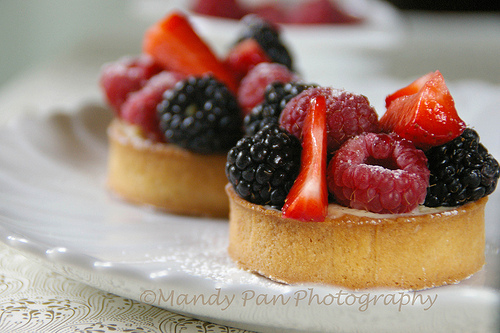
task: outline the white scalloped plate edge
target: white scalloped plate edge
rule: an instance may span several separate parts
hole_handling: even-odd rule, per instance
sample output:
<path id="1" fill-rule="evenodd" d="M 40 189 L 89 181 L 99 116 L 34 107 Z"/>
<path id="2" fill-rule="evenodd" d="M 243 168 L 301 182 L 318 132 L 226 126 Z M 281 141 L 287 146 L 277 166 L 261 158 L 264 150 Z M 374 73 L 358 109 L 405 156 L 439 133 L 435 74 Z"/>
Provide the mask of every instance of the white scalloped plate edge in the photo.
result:
<path id="1" fill-rule="evenodd" d="M 225 255 L 226 232 L 225 221 L 177 217 L 152 211 L 146 208 L 130 206 L 108 195 L 104 185 L 106 146 L 104 131 L 110 117 L 102 107 L 88 103 L 73 110 L 58 110 L 43 116 L 20 117 L 0 131 L 0 236 L 2 241 L 27 256 L 68 277 L 106 291 L 209 321 L 242 328 L 269 332 L 280 331 L 308 331 L 355 330 L 368 332 L 399 330 L 399 325 L 405 325 L 408 331 L 465 330 L 493 331 L 497 327 L 500 296 L 498 288 L 484 286 L 483 281 L 498 277 L 498 267 L 486 268 L 468 280 L 456 285 L 432 289 L 415 293 L 383 290 L 371 290 L 355 293 L 337 288 L 314 285 L 287 286 L 238 270 Z M 159 247 L 151 244 L 162 239 L 151 233 L 151 240 L 139 230 L 151 228 L 164 228 L 175 235 Z M 168 257 L 168 253 L 190 241 L 185 234 L 194 226 L 209 235 L 193 236 L 195 241 Z M 489 248 L 487 255 L 489 261 L 498 262 L 498 248 Z M 133 225 L 139 219 L 144 227 Z M 51 202 L 59 199 L 63 207 Z M 106 212 L 88 210 L 90 206 Z M 166 220 L 166 226 L 158 224 L 160 220 Z M 127 249 L 127 241 L 136 247 Z M 98 234 L 92 234 L 93 228 L 98 228 Z M 197 303 L 186 304 L 197 297 Z M 165 259 L 158 255 L 167 251 Z M 405 304 L 408 296 L 413 303 Z M 119 238 L 133 236 L 139 239 Z M 170 227 L 181 224 L 180 229 Z"/>

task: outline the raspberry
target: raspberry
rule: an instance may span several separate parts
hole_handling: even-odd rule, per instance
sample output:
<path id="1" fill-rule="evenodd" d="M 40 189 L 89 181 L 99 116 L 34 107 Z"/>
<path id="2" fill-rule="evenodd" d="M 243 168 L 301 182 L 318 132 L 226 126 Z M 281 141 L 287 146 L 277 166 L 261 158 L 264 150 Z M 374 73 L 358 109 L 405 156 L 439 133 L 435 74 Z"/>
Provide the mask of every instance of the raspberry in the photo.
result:
<path id="1" fill-rule="evenodd" d="M 263 102 L 266 88 L 268 85 L 274 82 L 280 82 L 285 83 L 299 80 L 298 76 L 283 65 L 276 63 L 267 63 L 260 63 L 253 67 L 241 81 L 238 91 L 238 100 L 245 113 L 249 113 L 252 108 Z"/>
<path id="2" fill-rule="evenodd" d="M 471 201 L 475 201 L 492 193 L 496 187 L 500 173 L 499 164 L 481 143 L 477 132 L 467 127 L 460 136 L 449 142 L 443 145 L 434 147 L 425 152 L 429 162 L 430 175 L 430 185 L 427 195 L 424 205 L 432 207 L 443 206 L 459 206 Z"/>
<path id="3" fill-rule="evenodd" d="M 327 87 L 317 87 L 308 89 L 291 99 L 282 112 L 280 118 L 280 125 L 291 133 L 301 139 L 302 135 L 302 129 L 307 110 L 311 99 L 316 96 L 321 95 L 325 96 L 327 107 L 327 133 L 328 151 L 332 152 L 339 148 L 342 144 L 350 138 L 365 132 L 378 132 L 379 128 L 378 123 L 378 115 L 365 96 L 352 93 L 344 90 L 340 90 Z"/>
<path id="4" fill-rule="evenodd" d="M 146 83 L 148 79 L 162 70 L 160 66 L 154 62 L 152 58 L 144 54 L 136 57 L 125 57 L 111 63 L 104 65 L 100 74 L 100 83 L 108 103 L 119 116 L 121 113 L 121 107 L 127 98 L 129 93 L 138 90 Z"/>
<path id="5" fill-rule="evenodd" d="M 283 83 L 279 82 L 274 82 L 266 87 L 264 101 L 260 104 L 253 108 L 251 112 L 244 117 L 244 129 L 246 135 L 253 135 L 261 129 L 267 124 L 272 123 L 279 123 L 279 118 L 282 111 L 288 102 L 294 97 L 304 90 L 314 86 L 313 84 L 308 84 L 296 82 Z"/>
<path id="6" fill-rule="evenodd" d="M 301 156 L 301 144 L 297 138 L 282 129 L 276 124 L 269 124 L 253 136 L 248 136 L 239 140 L 236 145 L 229 151 L 225 170 L 229 181 L 239 196 L 253 203 L 261 205 L 269 205 L 280 210 L 299 172 Z"/>
<path id="7" fill-rule="evenodd" d="M 157 106 L 160 117 L 160 129 L 164 132 L 167 142 L 173 143 L 197 153 L 206 154 L 227 152 L 238 140 L 241 136 L 242 121 L 239 107 L 235 98 L 225 85 L 210 75 L 201 77 L 191 76 L 177 84 L 175 88 L 165 92 L 163 101 Z"/>
<path id="8" fill-rule="evenodd" d="M 159 128 L 157 112 L 157 106 L 162 100 L 165 91 L 174 87 L 176 83 L 184 78 L 182 74 L 174 72 L 163 71 L 149 79 L 148 81 L 140 90 L 130 93 L 127 99 L 122 105 L 121 118 L 128 122 L 139 126 L 143 131 L 145 136 L 154 141 L 163 141 L 164 137 Z"/>
<path id="9" fill-rule="evenodd" d="M 348 140 L 336 153 L 330 162 L 327 169 L 327 180 L 330 193 L 334 195 L 336 201 L 342 205 L 357 209 L 366 210 L 377 213 L 406 213 L 411 211 L 424 201 L 429 183 L 429 171 L 427 167 L 427 159 L 423 151 L 416 148 L 408 141 L 399 138 L 393 134 L 387 134 L 365 133 Z"/>
<path id="10" fill-rule="evenodd" d="M 237 44 L 232 48 L 229 51 L 223 63 L 230 68 L 237 78 L 239 82 L 248 72 L 252 68 L 259 63 L 266 62 L 271 62 L 270 59 L 261 47 L 255 40 L 251 39 L 247 39 Z"/>

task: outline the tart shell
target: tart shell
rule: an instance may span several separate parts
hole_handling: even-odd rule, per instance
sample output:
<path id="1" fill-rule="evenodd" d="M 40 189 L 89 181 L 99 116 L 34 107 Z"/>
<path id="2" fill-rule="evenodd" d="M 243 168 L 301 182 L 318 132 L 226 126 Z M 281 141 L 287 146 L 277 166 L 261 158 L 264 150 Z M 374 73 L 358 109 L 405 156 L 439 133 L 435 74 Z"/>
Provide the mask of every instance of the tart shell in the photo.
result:
<path id="1" fill-rule="evenodd" d="M 176 214 L 200 216 L 221 217 L 227 218 L 229 206 L 224 187 L 227 182 L 225 172 L 226 154 L 206 155 L 193 153 L 172 144 L 153 142 L 144 138 L 136 127 L 115 118 L 108 128 L 109 147 L 107 183 L 110 189 L 119 196 L 128 201 L 137 204 L 150 205 Z"/>
<path id="2" fill-rule="evenodd" d="M 430 210 L 415 214 L 395 215 L 380 215 L 333 205 L 329 206 L 327 219 L 323 222 L 304 222 L 283 218 L 280 211 L 251 203 L 239 197 L 230 184 L 226 188 L 230 203 L 229 255 L 240 267 L 282 283 L 319 283 L 339 286 L 356 290 L 381 287 L 409 290 L 416 290 L 456 283 L 470 276 L 482 268 L 485 261 L 484 255 L 485 245 L 484 210 L 487 198 L 456 208 L 444 210 Z"/>

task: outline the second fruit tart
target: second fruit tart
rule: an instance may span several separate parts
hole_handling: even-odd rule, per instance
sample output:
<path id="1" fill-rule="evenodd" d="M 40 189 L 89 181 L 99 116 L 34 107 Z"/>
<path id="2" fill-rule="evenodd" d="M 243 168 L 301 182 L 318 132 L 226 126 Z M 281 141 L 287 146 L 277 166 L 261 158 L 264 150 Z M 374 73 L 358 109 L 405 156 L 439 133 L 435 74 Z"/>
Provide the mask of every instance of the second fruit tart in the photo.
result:
<path id="1" fill-rule="evenodd" d="M 379 287 L 416 290 L 458 282 L 477 272 L 484 264 L 484 210 L 488 195 L 494 191 L 499 177 L 499 165 L 479 141 L 479 136 L 459 118 L 452 98 L 441 74 L 435 71 L 387 97 L 387 112 L 379 119 L 365 97 L 341 90 L 319 87 L 306 89 L 289 100 L 278 116 L 274 113 L 268 124 L 254 135 L 240 140 L 227 156 L 226 173 L 230 183 L 226 188 L 230 201 L 229 253 L 239 266 L 278 281 L 288 283 L 321 283 L 356 289 Z M 244 124 L 253 124 L 247 118 Z"/>
<path id="2" fill-rule="evenodd" d="M 149 28 L 144 36 L 143 51 L 139 56 L 123 58 L 103 66 L 100 82 L 107 101 L 116 114 L 108 130 L 109 141 L 108 184 L 111 190 L 121 197 L 134 203 L 150 205 L 176 214 L 227 217 L 229 207 L 224 187 L 227 180 L 224 173 L 227 152 L 242 135 L 243 105 L 246 100 L 263 98 L 254 92 L 255 82 L 260 82 L 265 72 L 264 79 L 274 81 L 286 81 L 297 77 L 287 66 L 272 61 L 265 48 L 257 42 L 259 34 L 274 28 L 258 17 L 248 18 L 245 22 L 254 22 L 221 60 L 198 35 L 191 24 L 188 17 L 178 12 L 172 12 Z M 288 54 L 276 31 L 270 44 L 281 45 L 280 49 Z M 242 88 L 253 93 L 239 93 Z"/>

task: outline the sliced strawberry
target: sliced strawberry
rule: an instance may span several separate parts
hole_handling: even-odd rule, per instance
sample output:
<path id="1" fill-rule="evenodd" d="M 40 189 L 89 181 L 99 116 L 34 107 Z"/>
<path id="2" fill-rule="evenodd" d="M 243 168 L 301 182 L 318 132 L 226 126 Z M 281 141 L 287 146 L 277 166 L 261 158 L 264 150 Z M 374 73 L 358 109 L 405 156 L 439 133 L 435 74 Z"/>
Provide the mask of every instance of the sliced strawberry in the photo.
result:
<path id="1" fill-rule="evenodd" d="M 463 132 L 466 127 L 465 122 L 458 116 L 453 99 L 440 72 L 436 71 L 424 84 L 418 92 L 412 95 L 404 95 L 393 100 L 380 120 L 381 129 L 386 132 L 395 132 L 401 137 L 411 141 L 418 148 L 426 150 L 431 147 L 441 145 L 457 137 Z"/>
<path id="2" fill-rule="evenodd" d="M 417 79 L 407 86 L 398 90 L 392 94 L 387 96 L 385 100 L 386 104 L 386 109 L 394 99 L 404 96 L 416 94 L 424 85 L 435 73 L 431 72 Z"/>
<path id="3" fill-rule="evenodd" d="M 256 40 L 252 39 L 245 39 L 237 44 L 229 51 L 225 60 L 225 64 L 234 72 L 237 77 L 238 81 L 239 81 L 256 65 L 263 62 L 270 62 L 272 61 Z"/>
<path id="4" fill-rule="evenodd" d="M 237 89 L 237 80 L 233 74 L 217 57 L 209 47 L 194 30 L 187 17 L 178 12 L 174 12 L 169 15 L 149 28 L 144 36 L 143 47 L 144 52 L 150 55 L 159 63 L 167 69 L 172 70 L 187 75 L 202 75 L 207 73 L 211 73 L 217 78 L 224 83 L 235 93 Z"/>
<path id="5" fill-rule="evenodd" d="M 324 221 L 327 212 L 328 202 L 328 192 L 326 178 L 327 152 L 326 117 L 326 102 L 324 96 L 318 96 L 315 98 L 311 99 L 309 111 L 306 117 L 303 130 L 301 165 L 301 169 L 298 176 L 287 197 L 284 205 L 282 209 L 283 216 L 287 218 L 291 218 L 306 222 L 315 222 Z"/>

